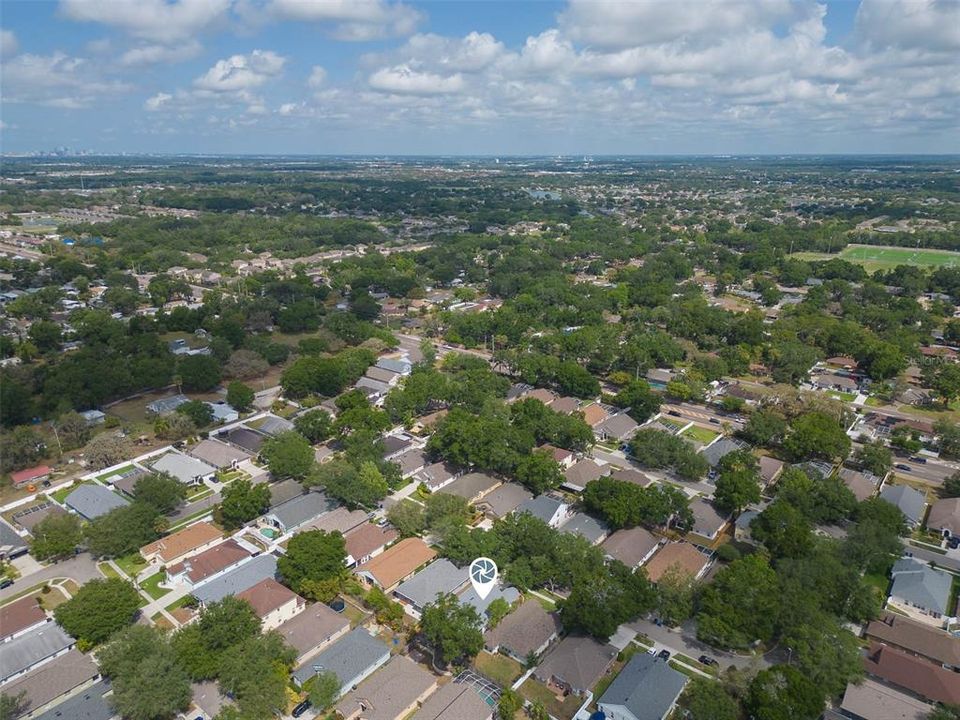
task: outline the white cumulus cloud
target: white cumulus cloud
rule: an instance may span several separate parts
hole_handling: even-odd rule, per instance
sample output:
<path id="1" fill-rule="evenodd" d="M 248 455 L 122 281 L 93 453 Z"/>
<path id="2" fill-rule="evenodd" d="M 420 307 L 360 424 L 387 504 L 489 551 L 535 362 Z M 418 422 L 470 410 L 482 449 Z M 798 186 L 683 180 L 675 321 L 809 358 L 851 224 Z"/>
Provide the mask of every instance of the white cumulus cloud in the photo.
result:
<path id="1" fill-rule="evenodd" d="M 224 20 L 231 6 L 230 0 L 62 0 L 60 6 L 61 14 L 72 20 L 98 23 L 115 27 L 136 37 L 161 43 L 178 44 Z"/>
<path id="2" fill-rule="evenodd" d="M 219 61 L 205 73 L 194 81 L 194 86 L 198 89 L 217 93 L 238 92 L 250 90 L 261 86 L 270 79 L 277 76 L 282 72 L 286 59 L 273 51 L 255 50 L 247 55 L 235 55 Z"/>
<path id="3" fill-rule="evenodd" d="M 364 41 L 393 36 L 402 36 L 412 34 L 422 19 L 421 13 L 409 6 L 399 2 L 388 2 L 384 0 L 272 0 L 268 7 L 267 14 L 275 19 L 331 24 L 331 34 L 338 39 L 353 41 Z"/>
<path id="4" fill-rule="evenodd" d="M 462 75 L 456 74 L 449 76 L 444 76 L 429 72 L 419 72 L 406 65 L 398 65 L 393 67 L 383 68 L 370 75 L 369 84 L 373 89 L 394 94 L 425 95 L 434 95 L 454 93 L 462 89 L 464 84 Z"/>

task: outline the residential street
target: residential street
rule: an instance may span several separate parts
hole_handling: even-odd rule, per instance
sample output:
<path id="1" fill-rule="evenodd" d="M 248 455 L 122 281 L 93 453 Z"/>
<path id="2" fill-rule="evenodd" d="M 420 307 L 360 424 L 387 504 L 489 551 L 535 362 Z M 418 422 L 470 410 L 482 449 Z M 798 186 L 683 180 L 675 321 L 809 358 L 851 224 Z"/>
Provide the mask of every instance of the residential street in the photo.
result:
<path id="1" fill-rule="evenodd" d="M 732 665 L 742 669 L 751 668 L 763 669 L 783 660 L 780 651 L 776 649 L 764 656 L 746 657 L 714 649 L 696 639 L 695 628 L 692 622 L 685 623 L 681 631 L 671 630 L 645 619 L 641 619 L 626 624 L 629 628 L 644 634 L 657 643 L 658 647 L 664 647 L 670 651 L 672 655 L 678 652 L 696 660 L 701 655 L 705 654 L 717 660 L 722 671 Z"/>
<path id="2" fill-rule="evenodd" d="M 36 572 L 18 578 L 13 585 L 0 591 L 0 601 L 16 595 L 25 590 L 42 583 L 61 577 L 71 578 L 81 585 L 91 580 L 104 577 L 97 568 L 96 563 L 89 554 L 84 552 L 70 559 L 53 564 Z"/>

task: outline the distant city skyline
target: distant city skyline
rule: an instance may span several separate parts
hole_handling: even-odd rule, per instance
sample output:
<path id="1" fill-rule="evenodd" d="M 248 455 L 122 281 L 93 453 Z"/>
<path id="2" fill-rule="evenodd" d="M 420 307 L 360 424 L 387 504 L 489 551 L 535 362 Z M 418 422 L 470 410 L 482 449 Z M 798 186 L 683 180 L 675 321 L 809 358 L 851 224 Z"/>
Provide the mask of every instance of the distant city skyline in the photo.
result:
<path id="1" fill-rule="evenodd" d="M 950 154 L 960 152 L 960 3 L 955 0 L 869 0 L 816 3 L 803 0 L 725 0 L 621 2 L 394 2 L 383 0 L 60 0 L 5 2 L 0 31 L 0 131 L 4 153 L 24 153 L 66 147 L 98 153 L 321 155 L 607 155 Z"/>

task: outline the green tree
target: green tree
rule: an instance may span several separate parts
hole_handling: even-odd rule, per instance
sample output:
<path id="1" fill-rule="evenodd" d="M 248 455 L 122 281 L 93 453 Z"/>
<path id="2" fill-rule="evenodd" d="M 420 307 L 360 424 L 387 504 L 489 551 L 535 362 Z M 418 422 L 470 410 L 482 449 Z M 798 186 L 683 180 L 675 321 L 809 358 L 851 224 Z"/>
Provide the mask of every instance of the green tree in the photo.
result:
<path id="1" fill-rule="evenodd" d="M 549 452 L 539 450 L 522 457 L 517 464 L 515 472 L 516 479 L 534 494 L 537 495 L 559 486 L 563 481 L 563 475 L 559 465 L 552 457 Z"/>
<path id="2" fill-rule="evenodd" d="M 267 440 L 261 450 L 261 455 L 266 461 L 272 475 L 276 478 L 294 478 L 299 479 L 305 477 L 314 465 L 314 451 L 307 439 L 295 431 L 288 431 L 279 434 Z"/>
<path id="3" fill-rule="evenodd" d="M 748 505 L 759 502 L 760 498 L 758 463 L 755 457 L 747 451 L 735 451 L 721 458 L 719 465 L 720 475 L 716 482 L 714 500 L 718 508 L 730 512 L 740 513 Z"/>
<path id="4" fill-rule="evenodd" d="M 308 697 L 314 708 L 321 712 L 325 711 L 333 705 L 340 696 L 341 686 L 338 676 L 334 673 L 330 671 L 325 671 L 317 673 L 309 682 L 309 693 Z"/>
<path id="5" fill-rule="evenodd" d="M 660 397 L 651 391 L 649 384 L 644 380 L 632 380 L 613 397 L 612 403 L 618 407 L 628 408 L 628 414 L 635 420 L 640 423 L 644 422 L 660 410 Z"/>
<path id="6" fill-rule="evenodd" d="M 310 483 L 322 485 L 330 495 L 339 499 L 350 507 L 373 507 L 389 492 L 389 487 L 381 471 L 373 461 L 364 461 L 360 466 L 359 471 L 348 462 L 341 460 L 335 460 L 319 467 Z"/>
<path id="7" fill-rule="evenodd" d="M 73 555 L 83 536 L 80 521 L 76 515 L 68 513 L 49 514 L 33 527 L 30 552 L 37 559 L 43 561 L 60 559 Z"/>
<path id="8" fill-rule="evenodd" d="M 136 588 L 127 581 L 117 578 L 91 580 L 82 586 L 71 599 L 55 608 L 54 617 L 64 630 L 89 647 L 104 642 L 115 632 L 133 623 L 139 611 L 140 603 L 140 596 Z"/>
<path id="9" fill-rule="evenodd" d="M 338 532 L 329 533 L 319 530 L 312 530 L 295 534 L 289 542 L 285 553 L 278 561 L 278 571 L 284 583 L 297 593 L 309 595 L 309 583 L 343 579 L 347 573 L 345 565 L 346 553 L 343 536 Z"/>
<path id="10" fill-rule="evenodd" d="M 294 421 L 295 429 L 309 441 L 314 444 L 326 441 L 333 435 L 334 428 L 332 419 L 327 411 L 320 409 L 315 409 L 298 416 Z"/>
<path id="11" fill-rule="evenodd" d="M 386 516 L 391 525 L 404 537 L 410 537 L 422 534 L 426 527 L 425 510 L 423 506 L 409 499 L 405 498 L 390 507 Z"/>
<path id="12" fill-rule="evenodd" d="M 166 473 L 151 473 L 137 479 L 133 489 L 134 498 L 151 506 L 160 514 L 167 514 L 179 507 L 186 497 L 186 487 L 177 479 Z"/>
<path id="13" fill-rule="evenodd" d="M 954 473 L 945 480 L 941 488 L 942 495 L 947 498 L 960 497 L 960 471 Z"/>
<path id="14" fill-rule="evenodd" d="M 875 442 L 865 441 L 857 449 L 854 454 L 854 461 L 860 464 L 863 468 L 877 476 L 882 478 L 891 470 L 893 462 L 892 456 L 892 452 L 885 446 L 883 442 L 879 440 Z"/>
<path id="15" fill-rule="evenodd" d="M 235 529 L 264 513 L 268 509 L 270 501 L 270 490 L 266 483 L 252 484 L 249 479 L 241 478 L 231 483 L 222 491 L 218 514 L 219 519 L 227 529 Z"/>
<path id="16" fill-rule="evenodd" d="M 782 638 L 783 645 L 792 649 L 795 666 L 827 696 L 840 697 L 849 682 L 858 682 L 863 674 L 863 664 L 860 645 L 856 636 L 838 624 L 835 620 L 824 613 L 813 613 L 801 623 L 796 623 L 786 630 Z"/>
<path id="17" fill-rule="evenodd" d="M 228 595 L 223 600 L 212 603 L 203 608 L 196 622 L 180 628 L 172 638 L 171 642 L 180 663 L 194 680 L 212 679 L 218 675 L 224 657 L 237 645 L 260 634 L 261 623 L 248 602 Z"/>
<path id="18" fill-rule="evenodd" d="M 158 438 L 168 440 L 178 440 L 192 436 L 197 433 L 197 427 L 192 418 L 185 414 L 175 412 L 157 418 L 154 423 L 154 431 Z"/>
<path id="19" fill-rule="evenodd" d="M 761 408 L 752 412 L 740 433 L 743 438 L 752 444 L 758 446 L 769 446 L 779 442 L 785 434 L 787 429 L 786 419 L 776 410 L 772 408 Z"/>
<path id="20" fill-rule="evenodd" d="M 739 703 L 730 693 L 724 685 L 714 680 L 698 677 L 689 683 L 679 701 L 679 705 L 688 713 L 689 720 L 741 720 L 741 711 Z"/>
<path id="21" fill-rule="evenodd" d="M 222 690 L 235 697 L 242 715 L 248 718 L 270 718 L 281 714 L 287 704 L 287 687 L 290 669 L 296 658 L 296 651 L 286 645 L 281 635 L 273 631 L 261 635 L 257 635 L 235 645 L 223 656 L 218 679 Z"/>
<path id="22" fill-rule="evenodd" d="M 694 606 L 695 582 L 692 576 L 678 565 L 672 565 L 661 575 L 657 582 L 657 612 L 664 623 L 671 628 L 681 624 L 693 615 Z"/>
<path id="23" fill-rule="evenodd" d="M 483 641 L 481 617 L 471 605 L 461 604 L 453 594 L 438 595 L 435 602 L 429 604 L 424 607 L 421 620 L 421 631 L 424 637 L 433 648 L 435 653 L 435 659 L 444 665 L 465 660 L 474 656 L 483 648 Z"/>
<path id="24" fill-rule="evenodd" d="M 780 600 L 780 595 L 777 575 L 769 566 L 766 558 L 761 554 L 753 554 L 735 561 L 718 572 L 714 581 L 705 588 L 701 597 L 698 621 L 698 637 L 715 646 L 725 648 L 747 648 L 755 641 L 765 642 L 773 639 Z"/>
<path id="25" fill-rule="evenodd" d="M 486 612 L 488 619 L 487 627 L 491 629 L 495 628 L 506 615 L 510 613 L 511 607 L 508 601 L 502 597 L 497 597 L 487 607 Z"/>
<path id="26" fill-rule="evenodd" d="M 469 505 L 464 498 L 446 493 L 433 493 L 425 500 L 425 522 L 428 529 L 436 532 L 452 524 L 461 525 L 465 524 L 470 515 Z"/>
<path id="27" fill-rule="evenodd" d="M 206 392 L 212 390 L 219 384 L 221 377 L 220 367 L 216 359 L 208 355 L 188 355 L 181 358 L 178 364 L 178 371 L 183 389 L 192 392 Z"/>
<path id="28" fill-rule="evenodd" d="M 754 519 L 751 524 L 751 533 L 753 538 L 763 543 L 774 558 L 788 557 L 793 558 L 801 557 L 808 552 L 813 542 L 812 526 L 803 513 L 784 500 L 776 500 Z"/>
<path id="29" fill-rule="evenodd" d="M 830 460 L 847 457 L 852 442 L 836 419 L 822 412 L 814 411 L 800 416 L 792 422 L 789 433 L 784 442 L 784 447 L 794 459 L 800 461 L 815 458 L 824 458 Z"/>
<path id="30" fill-rule="evenodd" d="M 230 383 L 227 388 L 226 398 L 226 402 L 232 407 L 240 413 L 247 412 L 253 406 L 255 395 L 254 390 L 242 382 L 237 380 Z"/>
<path id="31" fill-rule="evenodd" d="M 69 448 L 74 448 L 81 447 L 87 443 L 92 434 L 92 429 L 90 425 L 84 417 L 75 411 L 70 411 L 60 415 L 55 423 L 60 440 L 64 447 Z"/>
<path id="32" fill-rule="evenodd" d="M 656 601 L 656 594 L 651 583 L 647 579 L 645 573 L 631 573 L 622 563 L 614 562 L 609 565 L 606 572 L 580 574 L 574 581 L 569 597 L 560 604 L 560 618 L 565 630 L 569 632 L 583 632 L 604 641 L 613 635 L 619 625 L 653 609 Z"/>
<path id="33" fill-rule="evenodd" d="M 759 672 L 750 685 L 746 703 L 747 710 L 755 720 L 815 720 L 823 710 L 824 694 L 815 684 L 798 670 L 790 666 L 779 665 Z"/>
<path id="34" fill-rule="evenodd" d="M 134 625 L 117 633 L 112 641 L 98 652 L 101 673 L 112 680 L 113 704 L 123 717 L 132 720 L 160 720 L 171 719 L 189 707 L 191 696 L 189 676 L 178 663 L 175 655 L 167 640 L 157 628 L 141 625 Z"/>
<path id="35" fill-rule="evenodd" d="M 89 466 L 95 469 L 100 469 L 114 465 L 130 457 L 130 448 L 127 440 L 111 432 L 104 432 L 93 437 L 84 448 L 84 456 Z"/>
<path id="36" fill-rule="evenodd" d="M 507 687 L 502 693 L 497 706 L 497 716 L 499 720 L 514 720 L 515 716 L 524 707 L 524 701 L 517 692 Z"/>
<path id="37" fill-rule="evenodd" d="M 135 502 L 131 504 L 117 508 L 93 520 L 85 526 L 84 532 L 90 553 L 97 557 L 117 557 L 134 552 L 144 545 L 157 539 L 158 535 L 158 513 L 154 507 L 144 502 Z"/>
<path id="38" fill-rule="evenodd" d="M 190 418 L 196 428 L 204 428 L 212 423 L 214 416 L 213 408 L 205 402 L 198 400 L 192 400 L 178 406 L 175 412 Z"/>
<path id="39" fill-rule="evenodd" d="M 16 695 L 10 695 L 5 692 L 0 693 L 0 720 L 13 720 L 18 717 L 23 713 L 26 697 L 26 691 L 22 691 Z"/>

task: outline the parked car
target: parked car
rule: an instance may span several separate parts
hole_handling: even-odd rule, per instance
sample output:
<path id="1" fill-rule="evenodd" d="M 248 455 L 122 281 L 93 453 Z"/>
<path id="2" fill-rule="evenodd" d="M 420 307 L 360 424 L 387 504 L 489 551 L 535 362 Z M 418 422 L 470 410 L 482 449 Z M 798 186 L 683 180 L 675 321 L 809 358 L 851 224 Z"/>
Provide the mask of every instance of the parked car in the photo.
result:
<path id="1" fill-rule="evenodd" d="M 5 578 L 0 579 L 0 590 L 11 586 L 14 584 L 14 580 L 8 577 L 3 577 Z"/>
<path id="2" fill-rule="evenodd" d="M 718 425 L 721 424 L 720 420 L 714 417 L 710 417 L 709 419 L 709 423 Z"/>
<path id="3" fill-rule="evenodd" d="M 297 718 L 303 715 L 312 705 L 309 699 L 304 701 L 295 706 L 291 713 L 292 717 Z"/>
<path id="4" fill-rule="evenodd" d="M 700 655 L 698 661 L 702 664 L 708 666 L 716 666 L 719 664 L 718 661 L 711 657 L 706 655 Z"/>
<path id="5" fill-rule="evenodd" d="M 669 659 L 671 654 L 668 650 L 664 649 L 658 653 L 657 657 L 664 660 L 668 660 Z"/>
<path id="6" fill-rule="evenodd" d="M 900 463 L 895 465 L 895 469 L 900 470 L 905 472 L 909 472 L 913 469 L 908 465 Z"/>
<path id="7" fill-rule="evenodd" d="M 922 457 L 917 456 L 913 456 L 908 459 L 911 461 L 920 464 L 925 464 L 927 463 L 927 459 Z"/>
<path id="8" fill-rule="evenodd" d="M 675 410 L 669 410 L 667 414 L 671 416 L 681 417 L 681 413 Z"/>
<path id="9" fill-rule="evenodd" d="M 947 547 L 950 549 L 956 549 L 960 548 L 960 538 L 954 537 L 947 541 Z"/>

